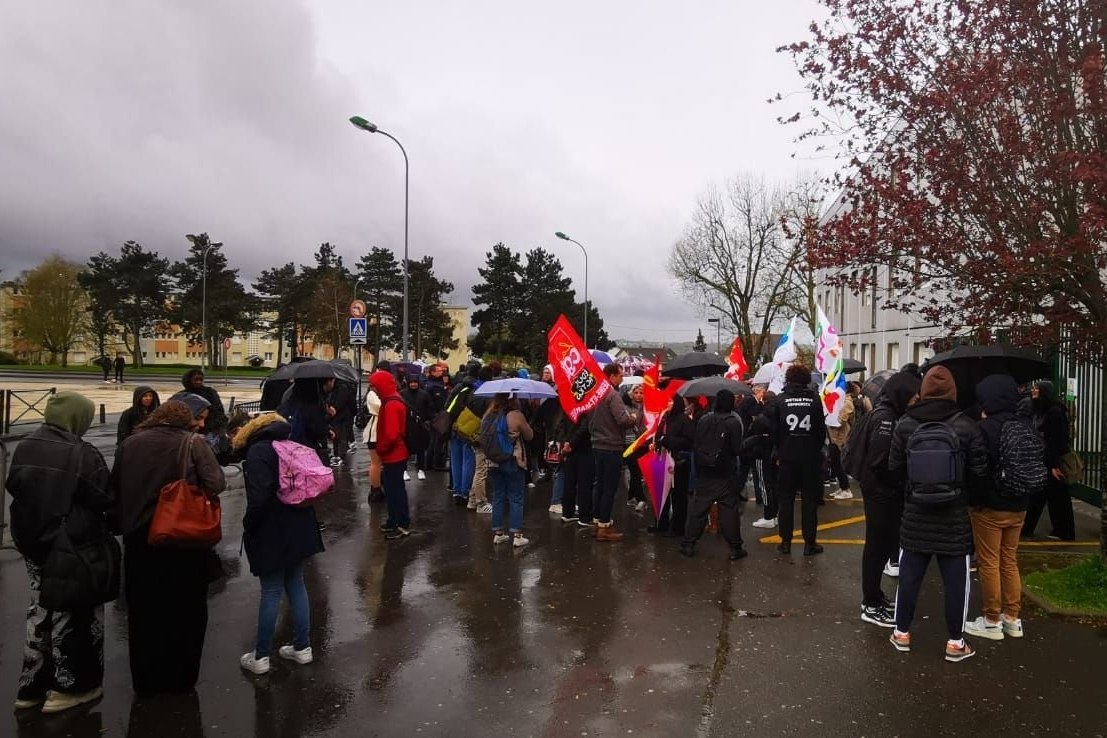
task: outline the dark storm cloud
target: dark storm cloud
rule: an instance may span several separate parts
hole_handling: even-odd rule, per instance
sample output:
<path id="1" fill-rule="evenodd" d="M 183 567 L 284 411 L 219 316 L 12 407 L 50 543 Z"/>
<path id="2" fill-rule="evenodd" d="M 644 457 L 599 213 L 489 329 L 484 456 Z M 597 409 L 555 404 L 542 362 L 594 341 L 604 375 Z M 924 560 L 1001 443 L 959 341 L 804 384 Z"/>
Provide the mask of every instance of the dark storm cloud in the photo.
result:
<path id="1" fill-rule="evenodd" d="M 553 231 L 567 231 L 589 248 L 590 296 L 610 324 L 662 331 L 692 329 L 701 322 L 675 293 L 664 271 L 665 258 L 705 184 L 762 162 L 787 161 L 787 134 L 773 129 L 771 112 L 753 105 L 781 87 L 763 76 L 780 65 L 770 50 L 796 33 L 765 34 L 782 13 L 714 0 L 695 12 L 656 2 L 537 6 L 505 2 L 384 4 L 347 2 L 98 0 L 76 3 L 4 3 L 0 12 L 0 265 L 6 277 L 37 263 L 52 249 L 81 260 L 132 239 L 177 260 L 187 251 L 184 233 L 208 231 L 248 280 L 262 268 L 290 261 L 307 264 L 321 241 L 334 243 L 349 264 L 375 244 L 403 253 L 403 160 L 391 140 L 354 130 L 346 120 L 361 113 L 399 137 L 411 156 L 411 258 L 434 255 L 437 271 L 458 286 L 451 302 L 466 305 L 485 252 L 499 240 L 521 253 L 540 245 L 559 257 L 583 298 L 583 260 L 575 246 L 554 239 Z M 761 54 L 755 64 L 740 55 Z"/>

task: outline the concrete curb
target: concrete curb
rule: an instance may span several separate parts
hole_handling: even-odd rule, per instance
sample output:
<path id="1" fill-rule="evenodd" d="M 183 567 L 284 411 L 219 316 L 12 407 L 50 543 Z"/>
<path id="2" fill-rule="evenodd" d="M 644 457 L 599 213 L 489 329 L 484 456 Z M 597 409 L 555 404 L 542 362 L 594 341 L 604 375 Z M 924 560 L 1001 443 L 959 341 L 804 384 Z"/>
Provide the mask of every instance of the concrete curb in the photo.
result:
<path id="1" fill-rule="evenodd" d="M 1033 591 L 1027 587 L 1024 580 L 1022 592 L 1024 599 L 1051 616 L 1086 623 L 1091 622 L 1097 625 L 1107 626 L 1107 613 L 1095 613 L 1063 608 L 1055 606 L 1043 596 Z"/>

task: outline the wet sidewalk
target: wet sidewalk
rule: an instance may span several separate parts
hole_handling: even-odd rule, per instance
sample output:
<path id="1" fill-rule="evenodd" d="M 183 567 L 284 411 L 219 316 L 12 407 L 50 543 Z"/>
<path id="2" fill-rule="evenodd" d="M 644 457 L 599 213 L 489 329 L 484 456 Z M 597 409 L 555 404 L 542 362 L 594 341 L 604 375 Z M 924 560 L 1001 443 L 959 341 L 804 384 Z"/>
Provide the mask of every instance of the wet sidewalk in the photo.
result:
<path id="1" fill-rule="evenodd" d="M 618 503 L 617 525 L 629 535 L 620 544 L 596 543 L 584 529 L 564 525 L 547 512 L 548 482 L 528 491 L 524 531 L 533 543 L 520 550 L 492 545 L 488 518 L 453 506 L 441 472 L 410 483 L 415 534 L 387 543 L 377 529 L 384 507 L 365 503 L 367 454 L 360 449 L 332 495 L 318 506 L 327 550 L 307 566 L 315 663 L 303 667 L 278 660 L 267 677 L 247 676 L 237 661 L 253 644 L 258 584 L 238 555 L 243 504 L 241 488 L 224 494 L 224 539 L 218 549 L 231 575 L 213 588 L 201 680 L 193 697 L 134 702 L 128 681 L 125 609 L 120 601 L 108 606 L 105 695 L 101 704 L 58 716 L 0 717 L 0 735 L 37 736 L 486 736 L 769 736 L 1104 735 L 1107 683 L 1099 676 L 1107 659 L 1107 632 L 1025 611 L 1026 639 L 976 642 L 978 657 L 956 665 L 944 662 L 940 583 L 932 573 L 923 591 L 911 654 L 898 653 L 887 643 L 888 631 L 859 621 L 859 545 L 830 543 L 821 557 L 781 556 L 750 523 L 759 516 L 750 502 L 742 521 L 750 557 L 731 563 L 723 540 L 708 535 L 692 560 L 679 555 L 675 541 L 644 532 L 651 519 Z M 13 701 L 21 656 L 26 574 L 16 554 L 0 551 L 0 704 Z M 827 504 L 820 522 L 849 521 L 862 513 L 857 502 Z M 823 534 L 826 539 L 855 540 L 863 536 L 863 522 L 850 521 Z M 107 427 L 93 438 L 105 447 L 114 433 Z M 277 640 L 290 639 L 290 627 L 282 617 Z M 970 613 L 980 609 L 976 590 Z"/>

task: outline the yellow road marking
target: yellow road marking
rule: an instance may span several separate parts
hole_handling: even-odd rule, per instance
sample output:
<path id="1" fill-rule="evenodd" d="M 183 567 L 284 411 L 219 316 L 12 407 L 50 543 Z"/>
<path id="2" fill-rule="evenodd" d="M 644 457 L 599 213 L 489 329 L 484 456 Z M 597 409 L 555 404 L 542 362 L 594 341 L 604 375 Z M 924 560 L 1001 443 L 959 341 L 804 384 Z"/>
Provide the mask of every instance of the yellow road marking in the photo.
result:
<path id="1" fill-rule="evenodd" d="M 1097 541 L 1020 541 L 1019 547 L 1097 547 L 1101 544 Z M 861 515 L 830 522 L 817 526 L 818 531 L 829 530 L 854 524 L 865 520 L 865 516 Z M 821 537 L 817 540 L 820 544 L 863 545 L 865 539 L 826 539 Z M 772 535 L 761 538 L 759 542 L 765 544 L 781 543 L 780 535 Z M 803 536 L 801 530 L 793 530 L 793 537 Z"/>
<path id="2" fill-rule="evenodd" d="M 865 516 L 861 515 L 818 525 L 816 531 L 822 531 L 851 525 L 865 520 Z M 782 540 L 779 535 L 772 535 L 760 539 L 760 543 L 778 543 Z M 802 530 L 793 530 L 793 537 L 802 535 Z"/>

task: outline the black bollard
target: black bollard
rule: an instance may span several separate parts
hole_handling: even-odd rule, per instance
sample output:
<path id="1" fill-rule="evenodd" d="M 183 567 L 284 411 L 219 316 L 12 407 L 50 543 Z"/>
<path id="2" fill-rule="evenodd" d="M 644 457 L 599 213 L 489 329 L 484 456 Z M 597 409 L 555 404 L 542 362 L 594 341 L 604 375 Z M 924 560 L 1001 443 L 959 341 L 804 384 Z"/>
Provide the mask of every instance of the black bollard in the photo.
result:
<path id="1" fill-rule="evenodd" d="M 106 423 L 106 419 L 105 404 L 101 403 L 99 407 L 100 424 L 102 425 Z"/>

